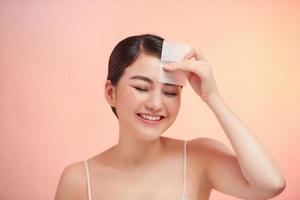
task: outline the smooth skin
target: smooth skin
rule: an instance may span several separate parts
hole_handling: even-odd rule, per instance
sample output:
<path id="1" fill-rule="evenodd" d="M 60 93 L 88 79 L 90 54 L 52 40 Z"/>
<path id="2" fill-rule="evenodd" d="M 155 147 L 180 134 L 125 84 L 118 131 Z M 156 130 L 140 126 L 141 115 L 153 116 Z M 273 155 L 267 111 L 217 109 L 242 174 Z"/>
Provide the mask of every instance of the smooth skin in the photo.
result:
<path id="1" fill-rule="evenodd" d="M 117 108 L 119 119 L 119 143 L 111 148 L 88 160 L 91 169 L 93 178 L 92 185 L 97 186 L 98 190 L 93 190 L 93 199 L 178 199 L 181 193 L 182 151 L 182 141 L 164 137 L 160 135 L 171 126 L 176 119 L 180 105 L 181 87 L 162 84 L 157 80 L 160 60 L 149 55 L 141 54 L 137 61 L 126 69 L 117 87 L 111 85 L 110 81 L 105 82 L 105 96 L 109 104 Z M 256 200 L 269 199 L 281 193 L 286 185 L 284 175 L 275 161 L 254 135 L 231 110 L 221 97 L 217 88 L 210 65 L 195 47 L 179 62 L 163 66 L 166 71 L 180 70 L 188 72 L 188 79 L 195 92 L 213 112 L 221 125 L 233 148 L 234 152 L 220 142 L 207 138 L 198 138 L 188 141 L 187 186 L 187 195 L 190 200 L 197 199 L 205 200 L 209 199 L 209 195 L 212 189 L 243 199 L 251 199 Z M 79 162 L 66 167 L 61 176 L 55 198 L 56 200 L 75 199 L 87 199 L 86 179 L 83 162 Z M 136 114 L 140 112 L 165 116 L 160 125 L 153 126 L 142 123 Z M 152 82 L 131 78 L 136 75 L 140 75 L 150 78 Z M 130 190 L 134 184 L 137 190 Z M 173 177 L 165 179 L 160 177 Z"/>

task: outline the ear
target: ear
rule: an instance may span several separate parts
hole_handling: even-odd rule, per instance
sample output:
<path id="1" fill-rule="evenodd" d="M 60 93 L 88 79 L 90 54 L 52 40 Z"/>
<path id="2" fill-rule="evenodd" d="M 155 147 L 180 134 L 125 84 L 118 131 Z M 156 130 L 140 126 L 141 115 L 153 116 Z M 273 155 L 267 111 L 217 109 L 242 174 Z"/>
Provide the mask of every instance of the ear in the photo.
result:
<path id="1" fill-rule="evenodd" d="M 112 85 L 110 80 L 106 80 L 105 85 L 105 96 L 108 103 L 113 107 L 115 107 L 116 93 L 116 87 Z"/>

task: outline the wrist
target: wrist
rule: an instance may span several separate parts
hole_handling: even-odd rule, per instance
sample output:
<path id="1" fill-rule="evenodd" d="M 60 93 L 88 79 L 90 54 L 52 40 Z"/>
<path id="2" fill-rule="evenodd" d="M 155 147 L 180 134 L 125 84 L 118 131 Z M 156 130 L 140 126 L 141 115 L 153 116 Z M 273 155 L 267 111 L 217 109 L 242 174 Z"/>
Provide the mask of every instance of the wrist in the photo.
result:
<path id="1" fill-rule="evenodd" d="M 205 98 L 204 102 L 210 107 L 223 102 L 223 101 L 220 95 L 218 94 L 213 94 L 209 96 L 210 97 Z"/>

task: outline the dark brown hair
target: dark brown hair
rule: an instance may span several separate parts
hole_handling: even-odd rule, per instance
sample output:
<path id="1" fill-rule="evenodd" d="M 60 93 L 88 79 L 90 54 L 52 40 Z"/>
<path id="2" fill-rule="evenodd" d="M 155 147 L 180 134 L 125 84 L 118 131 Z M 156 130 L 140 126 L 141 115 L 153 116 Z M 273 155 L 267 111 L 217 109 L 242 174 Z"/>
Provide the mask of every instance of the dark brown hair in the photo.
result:
<path id="1" fill-rule="evenodd" d="M 144 34 L 138 35 L 128 37 L 120 41 L 114 48 L 111 54 L 109 59 L 108 70 L 107 80 L 110 80 L 113 86 L 117 86 L 118 82 L 122 76 L 125 69 L 136 61 L 140 54 L 143 53 L 154 56 L 158 58 L 161 57 L 163 38 L 156 35 L 150 34 Z M 113 112 L 118 119 L 117 113 L 115 107 L 111 107 Z"/>

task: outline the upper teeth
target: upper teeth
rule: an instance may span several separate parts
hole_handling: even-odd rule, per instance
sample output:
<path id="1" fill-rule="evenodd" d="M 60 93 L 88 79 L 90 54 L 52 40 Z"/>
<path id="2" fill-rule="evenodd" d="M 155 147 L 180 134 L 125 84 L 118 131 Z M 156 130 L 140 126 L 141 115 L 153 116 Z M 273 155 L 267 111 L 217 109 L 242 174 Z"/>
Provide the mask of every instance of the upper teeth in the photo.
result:
<path id="1" fill-rule="evenodd" d="M 160 120 L 161 116 L 157 115 L 156 116 L 144 114 L 139 114 L 144 118 L 150 120 Z"/>

